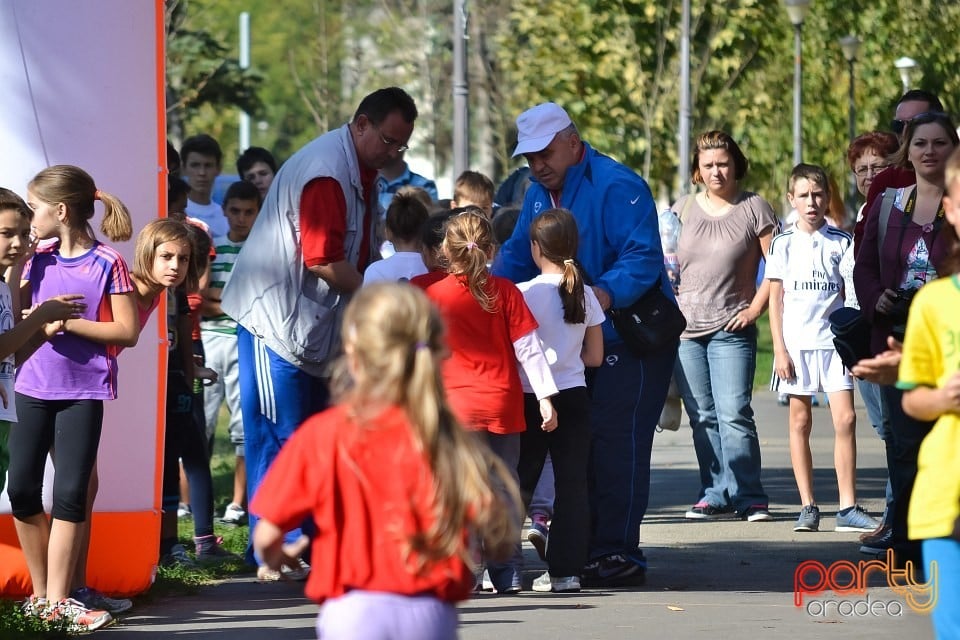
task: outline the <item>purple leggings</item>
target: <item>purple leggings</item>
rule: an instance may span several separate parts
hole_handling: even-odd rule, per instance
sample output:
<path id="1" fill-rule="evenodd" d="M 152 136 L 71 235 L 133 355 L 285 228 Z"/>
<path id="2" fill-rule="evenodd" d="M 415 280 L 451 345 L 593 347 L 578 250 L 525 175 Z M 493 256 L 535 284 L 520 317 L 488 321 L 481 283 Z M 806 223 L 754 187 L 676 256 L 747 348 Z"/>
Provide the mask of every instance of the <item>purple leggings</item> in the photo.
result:
<path id="1" fill-rule="evenodd" d="M 414 638 L 421 640 L 452 640 L 457 638 L 457 613 L 454 604 L 442 601 L 432 596 L 408 596 L 390 593 L 363 591 L 357 590 L 324 602 L 319 611 L 316 627 L 318 640 L 403 640 Z"/>

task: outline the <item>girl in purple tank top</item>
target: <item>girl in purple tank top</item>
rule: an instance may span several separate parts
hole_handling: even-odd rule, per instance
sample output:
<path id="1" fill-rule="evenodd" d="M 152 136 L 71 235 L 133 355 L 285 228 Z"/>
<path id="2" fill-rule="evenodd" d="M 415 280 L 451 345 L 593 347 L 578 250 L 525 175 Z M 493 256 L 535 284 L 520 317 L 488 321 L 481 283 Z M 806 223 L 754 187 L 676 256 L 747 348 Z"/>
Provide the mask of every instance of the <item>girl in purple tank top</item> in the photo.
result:
<path id="1" fill-rule="evenodd" d="M 116 399 L 117 349 L 136 345 L 140 327 L 134 290 L 128 269 L 119 253 L 95 239 L 90 223 L 96 199 L 102 201 L 105 213 L 100 229 L 112 241 L 128 240 L 133 230 L 127 207 L 115 196 L 98 190 L 91 176 L 76 166 L 58 165 L 43 170 L 28 184 L 28 204 L 34 211 L 32 230 L 37 241 L 51 241 L 38 247 L 22 271 L 20 293 L 22 309 L 59 294 L 81 294 L 87 306 L 83 316 L 45 326 L 46 340 L 19 370 L 15 386 L 19 422 L 10 437 L 11 462 L 8 491 L 20 545 L 24 552 L 33 585 L 32 610 L 49 619 L 64 619 L 79 629 L 91 631 L 112 622 L 109 612 L 88 608 L 69 596 L 85 577 L 76 568 L 83 567 L 89 536 L 89 519 L 97 487 L 95 466 L 102 425 L 103 401 Z M 46 454 L 52 455 L 56 471 L 50 520 L 44 513 L 41 494 Z"/>

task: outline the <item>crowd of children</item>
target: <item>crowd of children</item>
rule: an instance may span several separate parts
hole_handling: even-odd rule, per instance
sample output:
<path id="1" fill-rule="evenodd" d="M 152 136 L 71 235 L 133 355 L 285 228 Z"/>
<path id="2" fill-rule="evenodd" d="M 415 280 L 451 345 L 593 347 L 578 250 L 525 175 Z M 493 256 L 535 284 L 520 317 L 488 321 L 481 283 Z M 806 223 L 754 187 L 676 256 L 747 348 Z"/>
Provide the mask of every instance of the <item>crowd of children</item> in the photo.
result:
<path id="1" fill-rule="evenodd" d="M 546 209 L 530 225 L 531 252 L 541 275 L 518 286 L 489 272 L 494 253 L 516 222 L 516 209 L 494 207 L 494 184 L 484 175 L 468 170 L 457 179 L 449 209 L 439 207 L 421 188 L 402 186 L 382 213 L 383 259 L 371 264 L 342 321 L 342 351 L 331 382 L 334 405 L 306 421 L 272 463 L 249 509 L 261 519 L 251 534 L 261 580 L 306 579 L 306 595 L 323 604 L 316 628 L 321 638 L 350 637 L 355 624 L 384 625 L 416 637 L 453 637 L 457 624 L 456 603 L 482 587 L 481 574 L 498 594 L 521 591 L 520 530 L 526 508 L 532 508 L 529 538 L 547 564 L 547 572 L 533 581 L 534 591 L 579 592 L 590 536 L 589 474 L 590 426 L 586 370 L 603 362 L 603 309 L 577 264 L 578 229 L 566 209 Z M 105 400 L 116 398 L 117 353 L 136 344 L 139 332 L 165 295 L 169 344 L 160 555 L 164 562 L 187 564 L 230 557 L 214 533 L 210 452 L 224 403 L 235 464 L 233 488 L 221 521 L 235 526 L 247 521 L 247 485 L 238 383 L 237 324 L 220 307 L 220 298 L 278 167 L 269 152 L 252 147 L 237 162 L 243 181 L 232 184 L 219 205 L 211 194 L 223 158 L 215 139 L 201 135 L 187 139 L 180 152 L 186 181 L 170 178 L 170 217 L 149 222 L 138 234 L 131 271 L 117 252 L 95 238 L 89 226 L 97 199 L 104 204 L 103 233 L 114 242 L 134 233 L 126 207 L 78 167 L 59 165 L 41 171 L 27 186 L 27 202 L 0 188 L 0 262 L 17 289 L 0 282 L 0 483 L 9 467 L 8 493 L 33 586 L 23 611 L 94 631 L 131 606 L 130 600 L 109 598 L 84 584 L 90 516 L 97 489 L 96 459 Z M 852 250 L 853 236 L 827 221 L 832 184 L 822 167 L 799 163 L 789 177 L 786 198 L 797 213 L 794 225 L 771 240 L 765 266 L 774 357 L 774 389 L 787 396 L 790 453 L 801 506 L 794 531 L 818 532 L 822 519 L 813 484 L 811 400 L 825 392 L 834 427 L 834 463 L 840 500 L 834 530 L 872 532 L 881 525 L 857 503 L 854 379 L 835 349 L 828 317 L 844 304 L 846 292 L 840 262 Z M 909 508 L 909 538 L 923 541 L 924 563 L 938 562 L 941 601 L 960 599 L 960 382 L 956 369 L 960 336 L 952 313 L 960 310 L 960 154 L 944 165 L 946 193 L 936 215 L 951 253 L 943 268 L 925 273 L 944 276 L 915 295 L 906 328 L 899 382 L 906 416 L 934 425 L 920 449 Z M 48 519 L 39 494 L 47 454 L 55 461 L 53 508 Z M 177 513 L 194 517 L 194 553 L 190 555 L 177 538 Z M 933 617 L 938 630 L 960 630 L 957 612 L 938 606 Z M 317 531 L 290 544 L 283 534 L 311 518 Z M 308 543 L 323 562 L 311 568 L 300 559 Z M 388 520 L 399 525 L 373 537 L 374 523 Z M 181 489 L 181 464 L 189 485 Z"/>

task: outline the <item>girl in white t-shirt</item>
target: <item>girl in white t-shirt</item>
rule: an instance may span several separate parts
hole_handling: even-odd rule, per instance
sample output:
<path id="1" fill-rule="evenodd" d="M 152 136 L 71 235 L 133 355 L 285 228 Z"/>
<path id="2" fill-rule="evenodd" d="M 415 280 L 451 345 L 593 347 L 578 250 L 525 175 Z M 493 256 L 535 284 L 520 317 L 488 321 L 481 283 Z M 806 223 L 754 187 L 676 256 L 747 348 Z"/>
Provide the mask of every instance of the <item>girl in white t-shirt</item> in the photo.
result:
<path id="1" fill-rule="evenodd" d="M 546 553 L 548 571 L 534 581 L 534 591 L 561 592 L 580 591 L 580 573 L 587 559 L 590 528 L 587 473 L 590 447 L 589 402 L 585 379 L 585 366 L 598 367 L 603 359 L 603 340 L 601 328 L 605 316 L 591 288 L 585 287 L 582 275 L 574 259 L 578 246 L 578 230 L 572 214 L 564 209 L 550 209 L 536 218 L 530 226 L 531 253 L 542 274 L 518 287 L 539 325 L 538 335 L 559 392 L 553 399 L 558 418 L 558 428 L 549 432 L 542 429 L 538 401 L 521 370 L 521 378 L 525 393 L 526 430 L 522 435 L 520 460 L 518 466 L 522 496 L 529 503 L 549 451 L 553 462 L 556 492 L 553 521 Z"/>
<path id="2" fill-rule="evenodd" d="M 407 281 L 419 275 L 425 274 L 427 270 L 420 251 L 421 247 L 420 239 L 421 229 L 429 217 L 426 206 L 412 193 L 398 193 L 394 197 L 386 213 L 385 222 L 385 235 L 395 251 L 383 259 L 372 263 L 366 268 L 363 278 L 363 286 L 376 282 L 389 281 Z"/>

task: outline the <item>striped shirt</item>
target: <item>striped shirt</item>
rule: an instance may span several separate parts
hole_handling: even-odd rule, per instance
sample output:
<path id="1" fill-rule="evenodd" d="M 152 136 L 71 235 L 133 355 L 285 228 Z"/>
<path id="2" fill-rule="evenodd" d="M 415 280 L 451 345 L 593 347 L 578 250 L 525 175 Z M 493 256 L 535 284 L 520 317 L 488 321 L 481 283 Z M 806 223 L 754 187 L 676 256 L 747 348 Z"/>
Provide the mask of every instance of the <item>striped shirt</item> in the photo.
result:
<path id="1" fill-rule="evenodd" d="M 230 241 L 227 235 L 215 237 L 214 244 L 216 255 L 210 266 L 210 280 L 207 289 L 211 298 L 220 299 L 222 295 L 222 291 L 231 277 L 237 258 L 244 243 Z M 214 317 L 205 317 L 201 322 L 201 330 L 234 335 L 236 334 L 236 322 L 226 314 Z"/>

